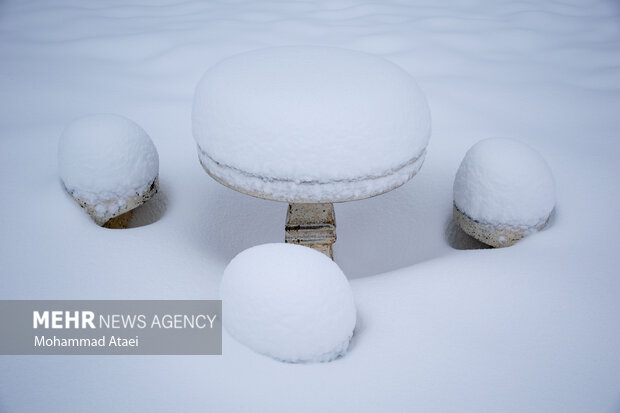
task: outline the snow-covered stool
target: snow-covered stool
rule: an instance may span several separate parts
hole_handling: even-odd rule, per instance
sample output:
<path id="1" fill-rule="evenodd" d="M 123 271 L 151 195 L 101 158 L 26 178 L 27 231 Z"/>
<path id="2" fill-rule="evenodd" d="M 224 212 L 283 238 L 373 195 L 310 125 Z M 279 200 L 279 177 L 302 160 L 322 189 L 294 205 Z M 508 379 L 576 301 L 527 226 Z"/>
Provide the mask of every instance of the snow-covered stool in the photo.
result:
<path id="1" fill-rule="evenodd" d="M 554 180 L 550 169 L 541 155 L 530 147 L 516 140 L 504 138 L 490 138 L 476 143 L 466 154 L 457 172 L 454 184 L 454 219 L 464 232 L 484 243 L 493 247 L 504 247 L 511 246 L 524 237 L 542 229 L 546 226 L 555 204 L 555 190 Z"/>
<path id="2" fill-rule="evenodd" d="M 70 123 L 62 133 L 59 143 L 59 162 L 60 176 L 67 191 L 88 213 L 97 225 L 112 228 L 128 228 L 133 210 L 151 198 L 158 190 L 159 157 L 156 148 L 148 135 L 139 125 L 124 117 L 111 114 L 96 114 L 79 118 Z"/>
<path id="3" fill-rule="evenodd" d="M 193 133 L 198 146 L 199 159 L 207 173 L 219 182 L 237 191 L 257 197 L 289 203 L 285 231 L 285 242 L 307 245 L 333 257 L 332 246 L 336 239 L 336 227 L 333 203 L 362 199 L 385 193 L 405 183 L 417 173 L 423 162 L 431 128 L 429 107 L 424 96 L 412 76 L 391 62 L 369 54 L 336 48 L 314 47 L 277 47 L 242 53 L 223 60 L 208 70 L 197 86 L 193 109 Z"/>
<path id="4" fill-rule="evenodd" d="M 225 269 L 220 286 L 220 297 L 226 304 L 226 319 L 223 326 L 238 341 L 258 352 L 285 362 L 322 362 L 334 360 L 346 353 L 356 324 L 356 309 L 352 291 L 347 278 L 337 264 L 319 252 L 293 244 L 277 243 L 255 246 L 238 254 Z"/>

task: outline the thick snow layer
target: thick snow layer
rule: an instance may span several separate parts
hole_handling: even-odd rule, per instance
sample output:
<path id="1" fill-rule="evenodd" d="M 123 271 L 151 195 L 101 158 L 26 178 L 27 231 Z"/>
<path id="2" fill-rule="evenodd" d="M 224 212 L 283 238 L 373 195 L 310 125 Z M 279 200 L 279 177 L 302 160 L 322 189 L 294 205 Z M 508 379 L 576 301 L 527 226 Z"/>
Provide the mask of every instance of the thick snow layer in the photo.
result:
<path id="1" fill-rule="evenodd" d="M 385 57 L 416 77 L 432 109 L 433 132 L 424 166 L 411 182 L 385 195 L 336 205 L 338 241 L 334 245 L 336 262 L 350 280 L 358 313 L 355 333 L 346 356 L 329 363 L 291 364 L 261 356 L 224 333 L 223 356 L 0 356 L 0 412 L 114 412 L 118 411 L 251 412 L 474 412 L 617 413 L 620 402 L 620 279 L 618 268 L 620 120 L 620 6 L 616 0 L 434 0 L 232 1 L 164 0 L 0 0 L 0 278 L 0 299 L 216 299 L 224 268 L 236 254 L 252 246 L 282 241 L 287 205 L 243 195 L 211 180 L 197 161 L 191 126 L 192 96 L 204 70 L 232 54 L 264 47 L 298 44 L 317 44 L 353 49 Z M 56 152 L 59 136 L 66 122 L 85 113 L 120 112 L 147 129 L 160 154 L 160 192 L 167 200 L 161 217 L 150 225 L 118 231 L 102 231 L 84 214 L 76 216 L 75 203 L 59 184 Z M 468 250 L 463 235 L 452 237 L 453 181 L 466 150 L 486 136 L 516 136 L 543 154 L 555 176 L 558 209 L 549 228 L 506 249 Z"/>
<path id="2" fill-rule="evenodd" d="M 287 196 L 288 200 L 328 200 L 331 195 L 337 200 L 345 200 L 360 192 L 362 197 L 384 192 L 394 183 L 382 178 L 395 174 L 421 158 L 430 136 L 430 113 L 426 99 L 411 75 L 397 65 L 377 56 L 346 49 L 302 46 L 261 49 L 232 56 L 218 63 L 207 71 L 196 88 L 193 110 L 193 133 L 198 144 L 203 164 L 214 163 L 219 167 L 213 172 L 221 179 L 229 179 L 231 186 L 256 189 L 255 180 L 263 180 L 261 193 L 270 198 L 280 198 L 284 185 L 305 183 Z M 319 184 L 339 184 L 336 193 Z M 395 184 L 400 186 L 405 180 L 401 178 Z M 361 190 L 359 181 L 365 181 Z"/>
<path id="3" fill-rule="evenodd" d="M 110 114 L 95 114 L 81 117 L 68 124 L 61 135 L 58 147 L 58 161 L 60 176 L 67 190 L 76 198 L 96 207 L 95 212 L 102 217 L 114 210 L 124 207 L 131 197 L 145 193 L 158 175 L 159 161 L 157 150 L 147 133 L 137 124 L 122 116 Z"/>
<path id="4" fill-rule="evenodd" d="M 366 198 L 389 191 L 405 183 L 415 175 L 421 168 L 425 158 L 425 151 L 417 158 L 385 175 L 358 179 L 332 181 L 326 182 L 304 181 L 296 181 L 266 178 L 242 172 L 236 169 L 225 166 L 215 161 L 199 148 L 199 155 L 200 161 L 206 171 L 218 181 L 238 191 L 258 197 L 285 202 L 341 202 Z"/>
<path id="5" fill-rule="evenodd" d="M 547 220 L 555 205 L 555 186 L 552 172 L 543 157 L 529 146 L 514 139 L 502 138 L 490 138 L 478 142 L 468 150 L 456 174 L 453 190 L 455 203 L 458 209 L 474 220 L 492 225 L 533 228 L 543 225 Z"/>
<path id="6" fill-rule="evenodd" d="M 352 293 L 347 279 L 336 263 L 323 254 L 310 248 L 292 244 L 277 243 L 255 246 L 242 252 L 233 259 L 224 271 L 220 289 L 220 294 L 224 304 L 225 317 L 224 326 L 233 337 L 257 352 L 288 362 L 311 362 L 330 361 L 344 354 L 348 347 L 356 322 L 356 311 Z"/>

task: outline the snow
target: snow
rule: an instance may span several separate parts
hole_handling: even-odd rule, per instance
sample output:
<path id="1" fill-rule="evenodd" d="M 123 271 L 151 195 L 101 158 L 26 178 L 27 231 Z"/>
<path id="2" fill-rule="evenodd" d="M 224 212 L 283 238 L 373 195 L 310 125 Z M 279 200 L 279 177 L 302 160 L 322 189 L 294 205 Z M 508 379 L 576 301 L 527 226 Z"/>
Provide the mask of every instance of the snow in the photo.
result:
<path id="1" fill-rule="evenodd" d="M 224 304 L 225 317 L 224 328 L 239 341 L 256 351 L 282 361 L 293 362 L 321 362 L 330 361 L 345 354 L 355 327 L 356 311 L 352 292 L 347 279 L 336 263 L 323 254 L 307 247 L 292 244 L 274 243 L 253 247 L 242 252 L 233 259 L 224 271 L 219 294 Z"/>
<path id="2" fill-rule="evenodd" d="M 454 201 L 458 209 L 476 221 L 497 226 L 504 226 L 534 228 L 541 226 L 547 221 L 555 205 L 555 186 L 552 172 L 543 157 L 531 147 L 514 139 L 502 138 L 489 138 L 476 143 L 467 152 L 457 172 L 454 183 Z"/>
<path id="3" fill-rule="evenodd" d="M 211 67 L 200 80 L 195 93 L 193 111 L 193 133 L 198 144 L 201 161 L 211 173 L 231 186 L 272 199 L 295 201 L 341 201 L 369 197 L 403 184 L 420 168 L 430 135 L 430 113 L 426 99 L 411 75 L 396 65 L 378 56 L 339 48 L 298 46 L 260 49 L 232 56 Z"/>
<path id="4" fill-rule="evenodd" d="M 346 356 L 329 363 L 289 364 L 261 356 L 224 333 L 223 356 L 0 356 L 0 412 L 210 411 L 240 412 L 393 411 L 452 412 L 617 412 L 620 405 L 620 281 L 617 249 L 619 189 L 617 185 L 620 119 L 620 7 L 615 0 L 506 1 L 492 0 L 383 1 L 371 3 L 359 0 L 284 2 L 277 1 L 111 0 L 101 3 L 88 0 L 7 0 L 0 3 L 0 189 L 0 299 L 216 299 L 224 268 L 237 253 L 256 245 L 282 241 L 287 204 L 247 196 L 222 186 L 207 176 L 199 164 L 191 128 L 192 97 L 203 72 L 226 57 L 263 47 L 309 44 L 348 48 L 385 57 L 413 75 L 426 95 L 433 118 L 433 131 L 423 169 L 410 182 L 382 196 L 336 205 L 338 241 L 334 245 L 335 260 L 350 281 L 358 311 L 356 329 Z M 57 140 L 69 120 L 90 113 L 113 113 L 131 118 L 147 130 L 160 153 L 160 191 L 166 208 L 153 223 L 136 228 L 112 231 L 98 228 L 65 191 L 58 175 Z M 505 249 L 465 249 L 452 238 L 453 179 L 466 151 L 483 137 L 514 136 L 543 154 L 555 177 L 557 206 L 548 228 Z"/>
<path id="5" fill-rule="evenodd" d="M 114 212 L 125 207 L 131 197 L 143 194 L 150 188 L 158 174 L 159 166 L 159 158 L 156 148 L 147 133 L 136 123 L 122 116 L 111 114 L 94 114 L 81 117 L 70 122 L 63 131 L 58 144 L 58 162 L 60 176 L 67 190 L 73 197 L 93 206 L 97 217 L 104 223 Z"/>
<path id="6" fill-rule="evenodd" d="M 242 172 L 236 169 L 225 166 L 211 159 L 206 153 L 199 149 L 200 160 L 206 171 L 219 182 L 240 192 L 259 197 L 277 201 L 303 203 L 321 202 L 325 203 L 340 202 L 363 199 L 386 192 L 404 184 L 420 170 L 424 161 L 425 153 L 423 153 L 417 158 L 383 175 L 349 180 L 338 180 L 322 182 L 266 178 Z"/>

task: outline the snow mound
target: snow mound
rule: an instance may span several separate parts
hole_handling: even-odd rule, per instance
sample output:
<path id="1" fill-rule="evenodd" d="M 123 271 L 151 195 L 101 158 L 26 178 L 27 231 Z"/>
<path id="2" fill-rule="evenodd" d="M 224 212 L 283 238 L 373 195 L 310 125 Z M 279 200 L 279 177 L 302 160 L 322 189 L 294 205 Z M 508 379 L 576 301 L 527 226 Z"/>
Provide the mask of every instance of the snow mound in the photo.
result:
<path id="1" fill-rule="evenodd" d="M 143 129 L 132 121 L 124 117 L 111 114 L 96 114 L 82 117 L 73 121 L 64 129 L 59 142 L 58 153 L 60 176 L 68 192 L 84 206 L 92 206 L 89 211 L 100 225 L 119 212 L 125 210 L 129 204 L 137 204 L 136 198 L 152 192 L 156 188 L 159 163 L 158 153 L 151 139 Z"/>
<path id="2" fill-rule="evenodd" d="M 372 196 L 403 184 L 417 172 L 423 160 L 431 129 L 430 111 L 425 97 L 411 75 L 396 65 L 382 58 L 364 53 L 336 48 L 299 46 L 262 49 L 235 55 L 220 62 L 208 70 L 199 82 L 195 93 L 193 111 L 193 131 L 203 166 L 218 180 L 243 192 L 284 201 L 341 201 Z"/>
<path id="3" fill-rule="evenodd" d="M 304 246 L 280 243 L 276 244 L 266 244 L 250 248 L 237 255 L 225 269 L 220 288 L 225 314 L 224 325 L 228 332 L 240 342 L 258 352 L 286 362 L 319 362 L 332 360 L 346 353 L 356 322 L 356 311 L 351 288 L 345 276 L 336 263 L 317 251 Z"/>
<path id="4" fill-rule="evenodd" d="M 516 140 L 505 138 L 489 138 L 476 143 L 466 154 L 457 172 L 454 184 L 454 200 L 456 208 L 475 221 L 501 228 L 535 229 L 541 227 L 547 220 L 555 205 L 555 189 L 554 180 L 550 169 L 541 155 L 530 147 Z"/>

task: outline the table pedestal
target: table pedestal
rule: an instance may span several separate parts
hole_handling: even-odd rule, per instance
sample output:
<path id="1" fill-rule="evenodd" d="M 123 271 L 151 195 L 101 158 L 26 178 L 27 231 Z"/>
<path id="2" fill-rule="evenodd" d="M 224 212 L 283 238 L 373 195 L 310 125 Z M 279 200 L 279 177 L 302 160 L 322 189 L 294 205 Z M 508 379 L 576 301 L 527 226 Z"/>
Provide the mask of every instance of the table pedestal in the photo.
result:
<path id="1" fill-rule="evenodd" d="M 285 242 L 308 246 L 324 254 L 333 259 L 333 250 L 332 246 L 336 239 L 336 230 L 335 213 L 332 203 L 291 203 L 288 208 L 285 229 Z"/>

